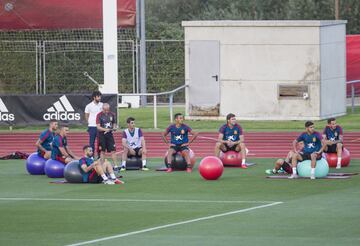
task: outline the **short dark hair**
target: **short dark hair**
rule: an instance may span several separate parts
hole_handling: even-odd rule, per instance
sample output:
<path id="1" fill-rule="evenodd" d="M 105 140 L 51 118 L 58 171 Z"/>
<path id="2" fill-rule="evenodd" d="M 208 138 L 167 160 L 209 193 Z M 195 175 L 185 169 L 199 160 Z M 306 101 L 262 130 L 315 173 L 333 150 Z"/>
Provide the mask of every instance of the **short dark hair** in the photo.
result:
<path id="1" fill-rule="evenodd" d="M 98 96 L 102 96 L 102 93 L 99 91 L 94 91 L 92 94 L 92 99 L 93 99 Z"/>
<path id="2" fill-rule="evenodd" d="M 132 117 L 128 117 L 126 121 L 128 124 L 132 121 L 135 121 L 135 118 Z"/>
<path id="3" fill-rule="evenodd" d="M 85 145 L 84 147 L 83 145 L 83 151 L 84 151 L 88 148 L 93 148 L 89 145 Z"/>
<path id="4" fill-rule="evenodd" d="M 327 121 L 328 125 L 329 124 L 333 121 L 336 121 L 336 118 L 332 117 L 333 118 L 329 118 Z"/>
<path id="5" fill-rule="evenodd" d="M 49 122 L 49 123 L 58 122 L 58 120 L 56 119 L 51 119 Z"/>
<path id="6" fill-rule="evenodd" d="M 311 121 L 307 121 L 306 120 L 305 125 L 306 128 L 311 126 L 315 124 Z"/>
<path id="7" fill-rule="evenodd" d="M 227 113 L 226 119 L 227 121 L 236 116 L 234 115 L 236 114 L 230 113 L 228 115 Z"/>
<path id="8" fill-rule="evenodd" d="M 69 125 L 65 123 L 66 124 L 61 124 L 59 128 L 61 129 L 66 127 L 69 128 Z"/>
<path id="9" fill-rule="evenodd" d="M 174 115 L 174 119 L 179 118 L 177 117 L 182 116 L 182 113 L 177 113 Z"/>

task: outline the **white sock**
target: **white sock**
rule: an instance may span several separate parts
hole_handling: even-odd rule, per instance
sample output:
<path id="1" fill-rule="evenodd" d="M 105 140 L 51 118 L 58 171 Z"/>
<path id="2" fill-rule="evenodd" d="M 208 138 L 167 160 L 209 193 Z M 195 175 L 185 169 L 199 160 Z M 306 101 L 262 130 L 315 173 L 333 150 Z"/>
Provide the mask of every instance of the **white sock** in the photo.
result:
<path id="1" fill-rule="evenodd" d="M 102 177 L 104 181 L 108 180 L 108 176 L 107 178 L 106 174 L 102 174 L 101 177 Z"/>
<path id="2" fill-rule="evenodd" d="M 116 179 L 116 175 L 115 177 L 114 173 L 110 173 L 111 180 L 112 179 Z"/>
<path id="3" fill-rule="evenodd" d="M 341 165 L 341 161 L 342 159 L 343 158 L 339 157 L 337 159 L 337 165 L 341 166 L 339 165 Z"/>
<path id="4" fill-rule="evenodd" d="M 311 168 L 311 177 L 314 177 L 315 175 L 315 168 Z"/>
<path id="5" fill-rule="evenodd" d="M 142 166 L 145 167 L 146 165 L 146 160 L 142 160 Z"/>
<path id="6" fill-rule="evenodd" d="M 126 167 L 126 161 L 122 161 L 121 167 Z"/>
<path id="7" fill-rule="evenodd" d="M 296 167 L 293 167 L 292 170 L 293 171 L 293 175 L 297 175 L 297 171 Z"/>
<path id="8" fill-rule="evenodd" d="M 246 163 L 246 159 L 242 159 L 242 165 L 245 165 Z"/>

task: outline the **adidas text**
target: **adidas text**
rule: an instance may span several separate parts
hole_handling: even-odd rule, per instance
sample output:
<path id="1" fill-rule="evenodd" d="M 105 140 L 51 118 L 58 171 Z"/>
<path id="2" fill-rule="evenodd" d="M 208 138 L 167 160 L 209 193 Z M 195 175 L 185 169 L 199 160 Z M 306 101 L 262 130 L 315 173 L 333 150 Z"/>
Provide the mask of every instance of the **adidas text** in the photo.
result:
<path id="1" fill-rule="evenodd" d="M 14 121 L 15 119 L 15 118 L 14 114 L 8 113 L 6 113 L 0 112 L 0 121 Z"/>
<path id="2" fill-rule="evenodd" d="M 80 120 L 81 116 L 80 117 L 80 113 L 64 112 L 54 112 L 50 113 L 46 113 L 43 115 L 43 119 L 48 121 L 49 120 L 53 119 L 58 120 L 68 120 L 72 121 L 76 120 Z"/>

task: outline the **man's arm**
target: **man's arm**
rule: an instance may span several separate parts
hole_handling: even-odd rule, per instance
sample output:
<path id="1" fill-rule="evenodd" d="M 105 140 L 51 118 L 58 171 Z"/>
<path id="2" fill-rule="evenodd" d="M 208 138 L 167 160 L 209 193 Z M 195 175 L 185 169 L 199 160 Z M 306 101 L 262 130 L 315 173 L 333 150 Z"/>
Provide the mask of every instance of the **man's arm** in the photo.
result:
<path id="1" fill-rule="evenodd" d="M 65 148 L 70 157 L 75 159 L 79 159 L 69 148 Z"/>
<path id="2" fill-rule="evenodd" d="M 95 164 L 93 162 L 92 164 L 88 166 L 84 163 L 84 164 L 81 165 L 82 170 L 87 173 L 93 169 Z"/>
<path id="3" fill-rule="evenodd" d="M 224 144 L 228 141 L 224 140 L 223 141 L 224 134 L 223 133 L 219 133 L 217 142 Z"/>
<path id="4" fill-rule="evenodd" d="M 84 116 L 86 122 L 88 123 L 89 115 L 89 113 L 85 113 Z"/>
<path id="5" fill-rule="evenodd" d="M 244 143 L 244 135 L 240 135 L 239 139 L 240 140 L 235 143 L 238 144 Z"/>
<path id="6" fill-rule="evenodd" d="M 143 136 L 140 138 L 141 140 L 142 151 L 145 155 L 147 152 L 146 146 L 145 139 Z"/>
<path id="7" fill-rule="evenodd" d="M 297 145 L 298 141 L 299 140 L 295 139 L 292 144 L 293 145 L 293 149 L 295 153 L 298 153 L 297 149 Z"/>
<path id="8" fill-rule="evenodd" d="M 35 145 L 36 145 L 37 148 L 44 152 L 48 151 L 41 145 L 43 141 L 40 140 L 42 139 L 38 139 Z"/>
<path id="9" fill-rule="evenodd" d="M 122 140 L 122 144 L 124 148 L 130 149 L 129 144 L 128 146 L 126 138 L 123 137 Z"/>
<path id="10" fill-rule="evenodd" d="M 105 132 L 109 132 L 111 129 L 101 127 L 99 122 L 97 125 L 96 123 L 97 130 L 100 131 Z"/>
<path id="11" fill-rule="evenodd" d="M 164 142 L 164 143 L 169 144 L 169 142 L 166 137 L 168 135 L 168 131 L 166 129 L 165 132 L 161 133 L 163 134 L 161 135 Z"/>
<path id="12" fill-rule="evenodd" d="M 190 139 L 188 144 L 190 144 L 197 138 L 198 134 L 198 132 L 195 132 L 191 130 L 192 131 L 188 132 L 192 134 L 192 138 Z"/>

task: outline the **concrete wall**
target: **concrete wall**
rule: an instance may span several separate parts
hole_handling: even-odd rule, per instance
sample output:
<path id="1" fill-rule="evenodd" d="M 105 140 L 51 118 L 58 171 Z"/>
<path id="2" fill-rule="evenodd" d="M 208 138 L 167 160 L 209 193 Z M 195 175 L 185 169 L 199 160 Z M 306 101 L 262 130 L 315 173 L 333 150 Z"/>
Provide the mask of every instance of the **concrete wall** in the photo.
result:
<path id="1" fill-rule="evenodd" d="M 286 120 L 291 119 L 318 119 L 335 115 L 341 115 L 346 113 L 345 102 L 345 21 L 191 21 L 182 23 L 185 28 L 185 77 L 191 88 L 191 81 L 189 77 L 188 52 L 189 40 L 220 40 L 220 91 L 221 97 L 219 118 L 223 118 L 227 113 L 232 112 L 242 119 Z M 309 97 L 306 101 L 302 98 L 278 99 L 278 88 L 279 84 L 296 85 L 309 85 Z"/>

